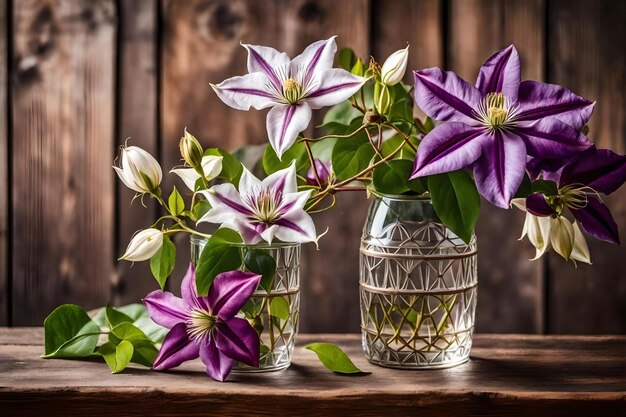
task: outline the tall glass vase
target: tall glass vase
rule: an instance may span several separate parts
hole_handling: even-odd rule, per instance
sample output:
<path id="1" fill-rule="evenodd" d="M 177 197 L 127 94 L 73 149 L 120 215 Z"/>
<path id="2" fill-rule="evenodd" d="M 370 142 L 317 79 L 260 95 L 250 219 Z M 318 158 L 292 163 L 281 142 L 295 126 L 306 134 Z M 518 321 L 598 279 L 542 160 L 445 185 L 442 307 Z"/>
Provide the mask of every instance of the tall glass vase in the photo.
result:
<path id="1" fill-rule="evenodd" d="M 262 244 L 249 246 L 239 244 L 243 259 L 247 251 L 254 250 L 262 251 L 272 256 L 276 263 L 276 273 L 269 292 L 259 287 L 238 315 L 247 319 L 259 334 L 261 343 L 260 367 L 254 368 L 240 363 L 236 364 L 233 370 L 241 372 L 261 372 L 285 369 L 290 365 L 298 330 L 300 298 L 299 281 L 300 243 L 278 243 L 270 245 Z M 196 236 L 191 236 L 191 255 L 192 261 L 196 266 L 207 240 Z M 243 264 L 241 270 L 247 270 Z"/>
<path id="2" fill-rule="evenodd" d="M 468 360 L 472 343 L 477 295 L 477 246 L 475 236 L 468 245 L 447 228 L 438 218 L 429 198 L 394 196 L 383 196 L 372 202 L 364 228 L 360 247 L 360 296 L 362 339 L 364 351 L 370 362 L 387 367 L 412 369 L 443 368 L 460 364 Z"/>

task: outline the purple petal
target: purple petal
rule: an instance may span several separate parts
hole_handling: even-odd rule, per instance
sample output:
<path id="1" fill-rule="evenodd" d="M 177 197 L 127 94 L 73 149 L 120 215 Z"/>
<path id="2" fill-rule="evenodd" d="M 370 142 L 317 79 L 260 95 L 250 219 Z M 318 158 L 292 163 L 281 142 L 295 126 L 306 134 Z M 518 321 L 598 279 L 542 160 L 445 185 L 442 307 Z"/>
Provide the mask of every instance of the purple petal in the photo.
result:
<path id="1" fill-rule="evenodd" d="M 249 299 L 256 289 L 261 278 L 261 276 L 253 273 L 240 271 L 223 272 L 217 275 L 210 288 L 207 298 L 211 313 L 226 321 L 234 317 L 243 306 Z"/>
<path id="2" fill-rule="evenodd" d="M 590 195 L 587 204 L 584 208 L 578 209 L 569 208 L 574 216 L 579 222 L 584 230 L 590 235 L 598 239 L 617 244 L 621 244 L 617 225 L 613 219 L 609 209 L 598 199 Z"/>
<path id="3" fill-rule="evenodd" d="M 547 203 L 543 194 L 538 193 L 534 193 L 526 198 L 526 208 L 528 212 L 536 216 L 545 217 L 550 216 L 556 213 L 554 209 Z"/>
<path id="4" fill-rule="evenodd" d="M 153 369 L 158 370 L 164 370 L 176 367 L 187 361 L 192 360 L 197 358 L 199 354 L 199 348 L 198 344 L 190 340 L 187 333 L 185 323 L 179 323 L 171 329 L 165 338 L 153 365 Z"/>
<path id="5" fill-rule="evenodd" d="M 233 108 L 241 110 L 248 110 L 252 107 L 258 110 L 270 107 L 276 104 L 275 95 L 266 88 L 269 83 L 267 76 L 259 71 L 254 73 L 230 78 L 217 85 L 211 85 L 218 96 L 224 103 Z"/>
<path id="6" fill-rule="evenodd" d="M 316 157 L 315 159 L 314 157 L 315 169 L 322 184 L 318 184 L 318 180 L 316 177 L 313 166 L 310 167 L 308 171 L 306 176 L 306 180 L 309 185 L 321 185 L 325 184 L 328 180 L 330 176 L 330 161 L 324 162 Z"/>
<path id="7" fill-rule="evenodd" d="M 488 132 L 482 128 L 472 127 L 460 122 L 447 122 L 438 126 L 426 135 L 420 143 L 412 174 L 411 179 L 418 177 L 453 171 L 467 167 L 479 158 L 482 152 L 483 143 L 492 139 Z"/>
<path id="8" fill-rule="evenodd" d="M 496 206 L 507 209 L 510 207 L 510 200 L 517 191 L 522 181 L 524 175 L 526 162 L 526 149 L 522 139 L 512 134 L 504 134 L 496 130 L 494 140 L 485 142 L 480 158 L 474 164 L 474 175 L 477 187 L 481 195 Z"/>
<path id="9" fill-rule="evenodd" d="M 298 242 L 302 243 L 309 242 L 313 242 L 317 240 L 315 225 L 310 215 L 303 210 L 294 210 L 279 218 L 275 223 L 278 227 L 276 228 L 274 233 L 275 237 L 285 242 Z"/>
<path id="10" fill-rule="evenodd" d="M 217 347 L 214 339 L 211 337 L 207 343 L 202 346 L 199 353 L 201 360 L 206 368 L 206 373 L 215 380 L 220 381 L 224 381 L 231 371 L 235 361 L 222 353 Z"/>
<path id="11" fill-rule="evenodd" d="M 577 158 L 563 168 L 560 181 L 560 185 L 575 184 L 587 185 L 597 191 L 608 195 L 618 189 L 626 180 L 626 155 L 619 155 L 608 149 L 600 149 L 592 148 L 582 154 Z"/>
<path id="12" fill-rule="evenodd" d="M 241 44 L 248 52 L 247 66 L 250 73 L 261 72 L 266 75 L 270 81 L 279 92 L 282 88 L 282 84 L 274 69 L 279 67 L 288 65 L 290 60 L 287 54 L 283 52 L 280 52 L 270 47 L 245 44 Z"/>
<path id="13" fill-rule="evenodd" d="M 346 100 L 356 93 L 368 79 L 354 75 L 349 72 L 342 69 L 330 69 L 321 73 L 316 80 L 318 83 L 313 90 L 306 94 L 305 101 L 314 109 L 318 109 L 323 107 L 330 106 L 340 103 Z"/>
<path id="14" fill-rule="evenodd" d="M 518 100 L 519 109 L 518 120 L 525 121 L 537 120 L 549 116 L 555 116 L 560 120 L 578 130 L 582 128 L 588 121 L 593 111 L 594 103 L 576 95 L 562 86 L 534 81 L 523 81 L 520 85 Z"/>
<path id="15" fill-rule="evenodd" d="M 172 328 L 178 324 L 188 319 L 188 305 L 184 300 L 173 295 L 173 293 L 157 290 L 148 294 L 143 300 L 143 302 L 152 321 L 166 328 Z"/>
<path id="16" fill-rule="evenodd" d="M 528 154 L 531 156 L 545 158 L 565 158 L 576 154 L 592 146 L 592 143 L 588 140 L 584 134 L 565 123 L 553 117 L 548 117 L 523 126 L 519 126 L 513 131 L 524 140 Z"/>
<path id="17" fill-rule="evenodd" d="M 259 367 L 260 351 L 260 341 L 257 333 L 247 320 L 240 318 L 234 318 L 226 322 L 219 321 L 214 332 L 215 336 L 215 342 L 218 348 L 222 353 L 230 358 L 250 366 Z"/>
<path id="18" fill-rule="evenodd" d="M 332 68 L 335 54 L 337 49 L 335 40 L 336 35 L 326 40 L 322 40 L 315 42 L 307 47 L 303 52 L 292 60 L 291 65 L 291 74 L 298 73 L 300 82 L 306 88 L 316 72 L 327 70 Z"/>
<path id="19" fill-rule="evenodd" d="M 195 278 L 195 270 L 192 263 L 190 263 L 189 267 L 181 284 L 181 294 L 183 299 L 187 305 L 191 307 L 195 307 L 201 310 L 208 310 L 208 306 L 206 302 L 206 297 L 199 297 L 197 292 L 197 288 Z"/>
<path id="20" fill-rule="evenodd" d="M 437 68 L 432 68 L 414 72 L 415 80 L 415 90 L 414 94 L 417 105 L 431 118 L 441 121 L 457 121 L 472 124 L 476 124 L 474 109 L 478 106 L 482 98 L 480 92 L 473 86 L 462 79 L 452 72 L 444 72 Z"/>
<path id="21" fill-rule="evenodd" d="M 261 233 L 265 230 L 265 227 L 258 227 L 261 225 L 253 224 L 249 219 L 233 219 L 232 224 L 233 228 L 239 233 L 242 238 L 244 243 L 248 245 L 254 245 L 262 241 Z"/>
<path id="22" fill-rule="evenodd" d="M 489 93 L 501 92 L 514 103 L 517 99 L 521 78 L 520 61 L 518 53 L 514 46 L 510 46 L 492 55 L 483 65 L 480 70 L 477 81 L 476 86 L 483 96 Z"/>
<path id="23" fill-rule="evenodd" d="M 284 152 L 290 148 L 296 140 L 298 134 L 307 128 L 312 117 L 311 107 L 306 103 L 299 104 L 277 105 L 268 112 L 267 119 L 267 130 L 270 143 L 279 158 L 281 158 Z"/>
<path id="24" fill-rule="evenodd" d="M 244 204 L 239 193 L 231 183 L 226 183 L 213 186 L 211 189 L 201 191 L 211 206 L 211 209 L 197 222 L 224 223 L 228 223 L 232 222 L 234 218 L 242 217 L 244 218 L 252 215 L 252 211 Z"/>

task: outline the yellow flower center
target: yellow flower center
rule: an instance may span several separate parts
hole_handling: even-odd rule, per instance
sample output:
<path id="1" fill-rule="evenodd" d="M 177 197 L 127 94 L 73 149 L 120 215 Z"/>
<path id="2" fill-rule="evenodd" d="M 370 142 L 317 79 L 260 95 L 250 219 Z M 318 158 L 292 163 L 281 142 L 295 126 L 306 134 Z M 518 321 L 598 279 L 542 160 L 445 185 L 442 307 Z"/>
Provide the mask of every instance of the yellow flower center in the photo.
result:
<path id="1" fill-rule="evenodd" d="M 489 125 L 493 128 L 497 128 L 501 127 L 505 124 L 508 113 L 508 108 L 506 99 L 502 93 L 491 93 L 487 95 L 486 101 L 487 113 L 487 118 Z"/>
<path id="2" fill-rule="evenodd" d="M 186 323 L 187 327 L 187 332 L 191 340 L 206 339 L 215 325 L 217 318 L 209 313 L 208 311 L 193 309 Z"/>
<path id="3" fill-rule="evenodd" d="M 299 101 L 301 97 L 302 89 L 301 85 L 293 78 L 289 78 L 283 82 L 283 94 L 285 98 L 289 103 L 293 104 Z"/>

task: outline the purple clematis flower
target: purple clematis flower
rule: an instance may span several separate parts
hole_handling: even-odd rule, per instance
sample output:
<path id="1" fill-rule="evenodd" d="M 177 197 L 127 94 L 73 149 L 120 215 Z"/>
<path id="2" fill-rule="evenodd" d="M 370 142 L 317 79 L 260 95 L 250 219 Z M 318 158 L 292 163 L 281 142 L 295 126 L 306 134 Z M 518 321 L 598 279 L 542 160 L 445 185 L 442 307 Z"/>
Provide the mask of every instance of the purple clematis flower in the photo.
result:
<path id="1" fill-rule="evenodd" d="M 316 157 L 314 158 L 315 168 L 310 167 L 307 173 L 305 178 L 308 184 L 314 186 L 323 186 L 327 185 L 330 179 L 331 175 L 331 160 L 323 161 Z M 315 171 L 317 171 L 317 176 L 315 175 Z M 319 177 L 319 183 L 317 182 Z"/>
<path id="2" fill-rule="evenodd" d="M 239 184 L 239 191 L 230 183 L 217 185 L 208 190 L 201 191 L 212 207 L 198 222 L 207 222 L 220 224 L 238 231 L 246 244 L 256 244 L 264 240 L 270 244 L 275 237 L 285 242 L 313 242 L 317 240 L 315 226 L 310 216 L 303 208 L 313 190 L 298 192 L 295 166 L 293 162 L 288 168 L 275 172 L 262 181 L 258 179 L 244 167 Z"/>
<path id="3" fill-rule="evenodd" d="M 520 60 L 516 50 L 512 45 L 489 58 L 481 68 L 475 88 L 451 72 L 443 72 L 438 67 L 415 72 L 415 99 L 420 108 L 433 119 L 446 122 L 436 127 L 421 142 L 411 178 L 453 171 L 472 166 L 478 190 L 488 200 L 499 207 L 508 208 L 511 199 L 519 187 L 523 178 L 528 155 L 544 158 L 564 158 L 587 149 L 592 144 L 580 131 L 591 115 L 594 103 L 578 96 L 560 86 L 531 81 L 520 82 Z"/>
<path id="4" fill-rule="evenodd" d="M 291 147 L 300 132 L 308 127 L 312 114 L 311 110 L 340 103 L 355 94 L 367 79 L 362 77 L 356 76 L 345 70 L 332 68 L 334 57 L 337 49 L 334 36 L 326 40 L 317 41 L 306 48 L 303 53 L 292 60 L 286 54 L 269 47 L 252 45 L 243 45 L 248 51 L 248 68 L 249 74 L 228 79 L 217 85 L 211 85 L 221 100 L 231 107 L 242 110 L 271 108 L 267 116 L 267 130 L 270 143 L 279 158 Z"/>
<path id="5" fill-rule="evenodd" d="M 613 243 L 620 243 L 618 228 L 608 208 L 599 197 L 599 193 L 607 195 L 618 189 L 626 180 L 626 155 L 619 155 L 607 149 L 597 149 L 593 147 L 581 154 L 554 173 L 549 178 L 555 179 L 558 185 L 558 196 L 546 196 L 537 193 L 529 196 L 526 200 L 526 209 L 532 214 L 538 216 L 552 216 L 567 207 L 586 233 L 599 239 Z"/>
<path id="6" fill-rule="evenodd" d="M 260 343 L 258 334 L 246 320 L 235 316 L 257 288 L 261 276 L 250 272 L 233 271 L 220 274 L 214 279 L 207 296 L 197 296 L 194 268 L 191 264 L 181 285 L 182 299 L 175 296 L 171 293 L 158 290 L 147 295 L 143 301 L 150 317 L 155 323 L 170 329 L 164 340 L 153 366 L 154 370 L 164 370 L 176 367 L 187 361 L 195 359 L 199 356 L 206 367 L 207 374 L 215 380 L 223 381 L 229 374 L 236 360 L 251 366 L 259 367 Z"/>

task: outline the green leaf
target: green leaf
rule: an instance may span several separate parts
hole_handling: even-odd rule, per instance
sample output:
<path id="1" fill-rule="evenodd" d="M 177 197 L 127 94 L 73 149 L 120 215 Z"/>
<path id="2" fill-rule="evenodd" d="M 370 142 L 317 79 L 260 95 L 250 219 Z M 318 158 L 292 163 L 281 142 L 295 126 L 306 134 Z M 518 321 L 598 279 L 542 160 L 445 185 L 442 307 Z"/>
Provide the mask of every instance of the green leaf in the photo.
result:
<path id="1" fill-rule="evenodd" d="M 325 127 L 331 123 L 335 123 L 347 126 L 351 124 L 354 119 L 359 118 L 362 120 L 363 114 L 352 106 L 349 101 L 345 101 L 330 108 L 326 113 L 324 117 L 322 127 Z M 332 134 L 330 131 L 326 133 Z"/>
<path id="2" fill-rule="evenodd" d="M 150 341 L 146 334 L 140 329 L 131 323 L 124 322 L 112 328 L 109 336 L 111 339 L 111 335 L 120 340 L 135 341 Z"/>
<path id="3" fill-rule="evenodd" d="M 105 306 L 105 314 L 109 327 L 115 327 L 121 323 L 126 322 L 132 323 L 134 320 L 130 317 L 122 312 L 117 310 L 109 305 Z"/>
<path id="4" fill-rule="evenodd" d="M 222 170 L 219 176 L 226 179 L 233 184 L 237 184 L 241 175 L 243 171 L 243 167 L 241 163 L 232 155 L 228 152 L 220 148 L 212 148 L 208 149 L 204 152 L 204 156 L 212 155 L 215 156 L 222 156 Z"/>
<path id="5" fill-rule="evenodd" d="M 541 193 L 547 196 L 553 196 L 558 194 L 558 185 L 554 181 L 548 180 L 537 180 L 532 183 L 532 193 Z"/>
<path id="6" fill-rule="evenodd" d="M 124 316 L 130 318 L 133 325 L 138 328 L 154 343 L 161 343 L 169 330 L 153 322 L 150 318 L 144 305 L 137 303 L 127 305 L 114 308 L 115 312 L 122 314 L 123 316 L 116 316 L 122 318 Z M 119 319 L 114 323 L 116 324 L 111 324 L 107 316 L 106 308 L 101 308 L 96 314 L 93 319 L 101 329 L 108 329 L 117 325 L 126 320 Z"/>
<path id="7" fill-rule="evenodd" d="M 281 297 L 273 297 L 270 302 L 270 308 L 272 316 L 277 317 L 283 320 L 287 320 L 289 317 L 290 311 L 288 302 L 285 298 Z"/>
<path id="8" fill-rule="evenodd" d="M 134 351 L 132 357 L 131 362 L 136 363 L 143 365 L 151 368 L 158 354 L 158 350 L 152 342 L 133 342 Z"/>
<path id="9" fill-rule="evenodd" d="M 191 211 L 190 216 L 193 221 L 197 221 L 205 215 L 211 208 L 211 207 L 210 203 L 206 200 L 202 199 L 203 200 L 198 200 L 194 205 Z"/>
<path id="10" fill-rule="evenodd" d="M 464 171 L 456 171 L 451 173 L 435 175 L 428 177 L 428 186 L 435 211 L 444 224 L 465 242 L 469 243 L 473 234 L 475 225 L 478 219 L 480 208 L 480 198 L 474 182 L 469 174 Z"/>
<path id="11" fill-rule="evenodd" d="M 178 215 L 183 212 L 185 208 L 185 204 L 183 199 L 181 195 L 178 191 L 174 185 L 173 190 L 168 199 L 168 203 L 169 209 L 174 215 Z"/>
<path id="12" fill-rule="evenodd" d="M 373 175 L 373 183 L 377 191 L 381 193 L 399 195 L 411 191 L 422 194 L 425 190 L 419 179 L 409 180 L 412 170 L 413 162 L 405 159 L 390 160 L 387 164 L 381 165 L 374 170 Z"/>
<path id="13" fill-rule="evenodd" d="M 110 341 L 106 343 L 99 348 L 98 353 L 102 356 L 113 374 L 118 373 L 125 369 L 132 359 L 134 350 L 132 343 L 123 339 L 119 344 L 116 345 Z"/>
<path id="14" fill-rule="evenodd" d="M 358 58 L 354 52 L 351 48 L 342 48 L 337 54 L 337 62 L 340 67 L 349 72 L 356 63 Z"/>
<path id="15" fill-rule="evenodd" d="M 43 358 L 69 358 L 86 357 L 92 355 L 99 339 L 100 329 L 96 323 L 90 319 L 86 312 L 81 307 L 71 304 L 66 304 L 58 307 L 44 320 L 45 341 L 45 345 Z"/>
<path id="16" fill-rule="evenodd" d="M 269 175 L 277 171 L 289 167 L 294 160 L 296 161 L 296 170 L 300 171 L 309 166 L 308 157 L 304 143 L 300 142 L 296 142 L 283 154 L 282 159 L 279 159 L 271 145 L 268 144 L 265 149 L 262 159 L 262 165 L 265 173 Z"/>
<path id="17" fill-rule="evenodd" d="M 350 138 L 343 138 L 337 141 L 333 149 L 332 156 L 332 162 L 333 170 L 339 180 L 345 180 L 358 174 L 368 167 L 375 153 L 373 148 L 364 133 L 362 132 Z"/>
<path id="18" fill-rule="evenodd" d="M 163 244 L 159 250 L 150 260 L 150 269 L 154 277 L 159 284 L 161 289 L 163 289 L 167 279 L 172 272 L 174 268 L 176 256 L 176 247 L 169 237 L 164 234 L 163 237 Z"/>
<path id="19" fill-rule="evenodd" d="M 273 257 L 266 251 L 258 249 L 248 249 L 245 254 L 243 261 L 246 268 L 251 272 L 262 275 L 260 286 L 268 292 L 270 292 L 276 271 L 276 263 Z"/>
<path id="20" fill-rule="evenodd" d="M 532 184 L 529 177 L 527 173 L 525 173 L 521 184 L 517 192 L 516 193 L 514 198 L 525 198 L 529 196 L 532 192 Z"/>
<path id="21" fill-rule="evenodd" d="M 329 343 L 313 343 L 303 347 L 316 353 L 319 359 L 326 368 L 334 372 L 345 374 L 369 374 L 372 372 L 364 372 L 357 368 L 347 355 L 336 345 Z"/>
<path id="22" fill-rule="evenodd" d="M 242 263 L 241 251 L 239 247 L 232 244 L 241 243 L 241 239 L 235 231 L 227 228 L 223 228 L 217 230 L 208 240 L 206 245 L 201 254 L 198 263 L 196 271 L 196 284 L 199 295 L 207 295 L 210 286 L 216 276 L 220 273 L 235 270 L 241 267 Z"/>

